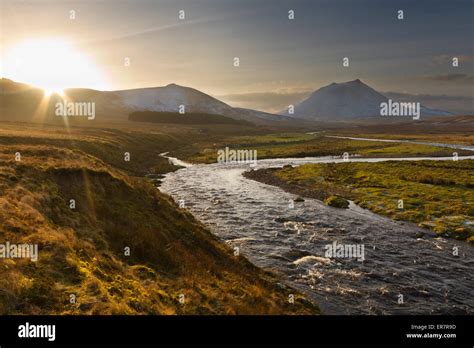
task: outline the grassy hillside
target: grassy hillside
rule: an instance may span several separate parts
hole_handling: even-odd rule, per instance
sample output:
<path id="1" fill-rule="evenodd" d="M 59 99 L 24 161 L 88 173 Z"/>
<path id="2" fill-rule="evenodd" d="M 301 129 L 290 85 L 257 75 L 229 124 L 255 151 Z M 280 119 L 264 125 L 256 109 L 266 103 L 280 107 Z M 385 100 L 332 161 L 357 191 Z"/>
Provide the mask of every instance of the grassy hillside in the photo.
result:
<path id="1" fill-rule="evenodd" d="M 25 259 L 1 259 L 0 314 L 277 314 L 314 314 L 320 311 L 297 293 L 295 305 L 288 302 L 289 293 L 294 291 L 277 286 L 274 276 L 259 270 L 219 241 L 187 212 L 178 208 L 169 197 L 160 193 L 146 179 L 128 175 L 156 165 L 165 172 L 165 164 L 146 163 L 145 155 L 127 170 L 122 155 L 123 147 L 132 146 L 132 158 L 137 159 L 138 144 L 149 144 L 161 140 L 163 144 L 173 143 L 174 135 L 152 134 L 144 138 L 136 134 L 110 130 L 76 130 L 66 135 L 53 129 L 37 129 L 24 133 L 21 128 L 2 129 L 0 136 L 0 243 L 34 243 L 39 245 L 39 260 L 35 262 Z M 158 152 L 171 145 L 161 146 L 156 145 L 149 151 Z M 70 208 L 70 199 L 75 199 L 75 209 Z M 16 162 L 15 155 L 19 151 L 22 160 Z M 71 301 L 71 294 L 76 295 L 76 301 Z M 129 248 L 130 256 L 126 255 L 125 248 Z M 183 294 L 184 304 L 179 301 Z"/>
<path id="2" fill-rule="evenodd" d="M 31 123 L 3 123 L 0 128 L 0 145 L 49 145 L 71 149 L 79 149 L 100 159 L 116 168 L 121 169 L 132 175 L 141 176 L 151 173 L 165 173 L 175 169 L 159 153 L 168 152 L 177 157 L 187 159 L 199 153 L 204 146 L 209 143 L 219 143 L 223 138 L 243 134 L 262 134 L 265 129 L 240 125 L 225 125 L 221 124 L 209 125 L 180 125 L 135 123 L 131 125 L 115 124 L 102 124 L 91 123 L 92 127 L 45 125 L 39 125 Z M 124 161 L 125 152 L 130 153 L 130 161 Z"/>

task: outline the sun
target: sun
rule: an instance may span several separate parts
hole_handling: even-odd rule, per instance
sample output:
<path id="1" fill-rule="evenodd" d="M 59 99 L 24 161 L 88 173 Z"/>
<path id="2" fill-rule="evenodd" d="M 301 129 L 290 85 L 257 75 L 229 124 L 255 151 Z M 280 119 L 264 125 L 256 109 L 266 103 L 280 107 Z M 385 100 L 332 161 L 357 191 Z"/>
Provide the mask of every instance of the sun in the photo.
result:
<path id="1" fill-rule="evenodd" d="M 106 84 L 99 70 L 90 58 L 86 54 L 69 42 L 65 40 L 57 38 L 47 38 L 45 39 L 36 39 L 22 42 L 7 50 L 4 58 L 2 75 L 13 80 L 34 85 L 43 89 L 46 95 L 53 93 L 61 93 L 66 88 L 79 87 L 97 89 L 106 89 Z"/>

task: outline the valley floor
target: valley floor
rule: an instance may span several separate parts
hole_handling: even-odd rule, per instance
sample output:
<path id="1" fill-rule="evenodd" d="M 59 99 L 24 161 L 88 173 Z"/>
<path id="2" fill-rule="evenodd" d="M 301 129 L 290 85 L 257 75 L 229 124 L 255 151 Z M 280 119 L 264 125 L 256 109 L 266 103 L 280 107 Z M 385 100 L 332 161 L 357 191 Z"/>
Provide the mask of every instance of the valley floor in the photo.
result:
<path id="1" fill-rule="evenodd" d="M 320 309 L 295 291 L 280 284 L 275 276 L 255 267 L 224 244 L 190 214 L 177 206 L 170 197 L 159 192 L 145 175 L 166 173 L 178 169 L 158 154 L 166 152 L 183 160 L 209 164 L 217 160 L 217 150 L 227 147 L 257 150 L 258 158 L 357 155 L 369 157 L 434 156 L 452 156 L 452 150 L 428 145 L 391 143 L 331 138 L 324 133 L 310 134 L 301 131 L 284 133 L 280 130 L 242 125 L 153 125 L 145 124 L 97 125 L 93 127 L 3 123 L 0 130 L 0 243 L 35 244 L 39 246 L 39 258 L 36 262 L 25 259 L 5 259 L 0 262 L 3 276 L 0 282 L 0 314 L 318 314 Z M 472 221 L 472 180 L 467 173 L 472 170 L 472 161 L 461 161 L 456 164 L 443 165 L 427 163 L 419 165 L 401 163 L 388 166 L 344 165 L 339 167 L 316 165 L 284 170 L 270 174 L 283 182 L 342 195 L 370 209 L 395 218 L 423 223 L 441 234 L 461 238 L 472 238 L 472 230 L 465 226 L 466 219 Z M 404 199 L 405 208 L 401 212 L 393 206 L 397 199 Z M 325 187 L 315 187 L 314 177 L 325 177 Z M 296 296 L 294 304 L 287 301 L 293 292 Z M 472 153 L 459 149 L 459 156 Z"/>

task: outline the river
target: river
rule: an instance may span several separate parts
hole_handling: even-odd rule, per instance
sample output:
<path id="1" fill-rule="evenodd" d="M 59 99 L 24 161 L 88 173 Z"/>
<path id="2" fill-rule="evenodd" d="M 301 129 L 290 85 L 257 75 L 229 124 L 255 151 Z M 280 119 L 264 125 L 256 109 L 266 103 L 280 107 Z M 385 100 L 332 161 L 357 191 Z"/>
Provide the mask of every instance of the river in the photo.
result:
<path id="1" fill-rule="evenodd" d="M 474 314 L 474 247 L 466 242 L 435 237 L 426 230 L 422 230 L 414 224 L 394 221 L 361 208 L 351 202 L 349 209 L 340 209 L 327 206 L 318 200 L 305 198 L 304 202 L 295 202 L 292 209 L 288 201 L 297 197 L 276 187 L 253 181 L 242 176 L 243 172 L 252 169 L 279 167 L 290 164 L 341 162 L 341 158 L 320 157 L 259 160 L 255 168 L 245 164 L 223 164 L 191 165 L 181 162 L 186 167 L 166 175 L 159 190 L 171 195 L 176 201 L 183 200 L 187 209 L 216 235 L 233 247 L 238 247 L 241 253 L 257 266 L 276 272 L 285 283 L 303 292 L 310 298 L 318 303 L 325 314 Z M 330 258 L 325 256 L 326 246 L 336 241 L 340 244 L 363 245 L 365 252 L 364 262 L 351 258 Z M 453 159 L 449 158 L 414 158 L 366 159 L 353 157 L 348 161 L 384 161 L 388 160 Z M 423 238 L 416 238 L 420 231 L 427 233 Z M 176 163 L 180 160 L 169 158 Z"/>

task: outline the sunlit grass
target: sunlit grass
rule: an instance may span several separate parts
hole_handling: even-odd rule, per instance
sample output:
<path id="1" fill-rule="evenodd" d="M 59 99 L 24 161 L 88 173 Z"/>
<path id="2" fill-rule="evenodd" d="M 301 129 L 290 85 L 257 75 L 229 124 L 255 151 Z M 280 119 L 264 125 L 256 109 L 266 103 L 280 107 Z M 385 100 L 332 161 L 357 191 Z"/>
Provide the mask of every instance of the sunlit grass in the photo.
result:
<path id="1" fill-rule="evenodd" d="M 434 156 L 452 156 L 454 150 L 445 148 L 426 145 L 395 143 L 332 138 L 321 135 L 314 135 L 298 133 L 290 133 L 288 134 L 276 134 L 249 136 L 233 137 L 226 138 L 200 151 L 200 152 L 188 157 L 188 160 L 205 163 L 211 163 L 216 162 L 218 149 L 226 147 L 240 149 L 256 150 L 259 159 L 272 158 L 299 157 L 336 156 L 342 156 L 346 151 L 350 156 L 359 155 L 367 157 L 393 157 Z M 473 153 L 468 151 L 455 150 L 460 155 L 468 155 Z"/>
<path id="2" fill-rule="evenodd" d="M 234 256 L 231 249 L 218 240 L 188 213 L 180 208 L 167 196 L 161 193 L 146 179 L 139 176 L 150 171 L 163 172 L 175 169 L 158 154 L 180 144 L 180 140 L 172 133 L 149 132 L 145 134 L 140 132 L 108 129 L 85 129 L 71 128 L 71 134 L 62 136 L 54 127 L 43 130 L 39 127 L 26 134 L 19 128 L 0 132 L 0 240 L 15 243 L 37 243 L 39 247 L 39 260 L 35 263 L 25 259 L 6 259 L 1 261 L 0 298 L 0 314 L 312 314 L 319 313 L 319 309 L 297 294 L 295 304 L 288 304 L 289 290 L 275 288 L 276 278 L 256 268 L 243 258 Z M 131 151 L 131 163 L 124 162 L 123 151 Z M 131 256 L 124 256 L 124 247 L 130 247 Z M 76 209 L 68 208 L 72 197 L 76 203 Z M 181 294 L 185 295 L 185 305 L 178 302 Z M 15 161 L 16 152 L 21 153 L 21 161 Z M 71 294 L 75 295 L 76 301 L 71 303 Z"/>

